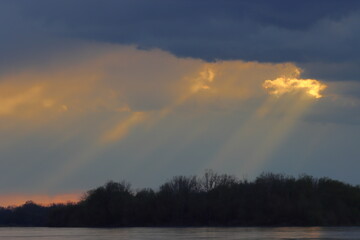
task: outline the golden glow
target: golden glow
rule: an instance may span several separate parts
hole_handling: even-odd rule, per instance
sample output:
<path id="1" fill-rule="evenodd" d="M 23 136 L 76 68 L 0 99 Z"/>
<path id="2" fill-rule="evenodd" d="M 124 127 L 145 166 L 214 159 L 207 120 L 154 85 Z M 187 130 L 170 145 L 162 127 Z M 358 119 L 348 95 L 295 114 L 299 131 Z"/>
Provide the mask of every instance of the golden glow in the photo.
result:
<path id="1" fill-rule="evenodd" d="M 304 91 L 315 98 L 320 98 L 322 97 L 321 93 L 327 86 L 319 81 L 314 79 L 303 79 L 283 77 L 280 77 L 273 80 L 267 80 L 263 83 L 263 87 L 268 90 L 269 93 L 273 95 L 280 96 L 286 93 L 290 93 L 299 91 L 300 90 Z"/>
<path id="2" fill-rule="evenodd" d="M 277 109 L 282 107 L 277 98 L 268 97 L 262 87 L 268 90 L 270 94 L 277 95 L 299 91 L 304 91 L 316 98 L 320 98 L 325 85 L 316 80 L 299 78 L 300 70 L 292 63 L 276 64 L 236 61 L 227 61 L 208 63 L 200 60 L 187 58 L 178 58 L 170 54 L 158 50 L 144 51 L 131 47 L 121 47 L 110 45 L 105 47 L 87 49 L 86 59 L 74 56 L 77 62 L 60 61 L 50 68 L 41 67 L 16 71 L 8 76 L 0 76 L 0 114 L 0 130 L 16 133 L 20 131 L 18 126 L 25 126 L 31 130 L 13 140 L 14 144 L 26 134 L 48 134 L 53 137 L 52 147 L 61 149 L 64 143 L 75 140 L 84 142 L 83 147 L 78 148 L 61 159 L 61 165 L 44 183 L 44 190 L 51 188 L 92 161 L 100 159 L 102 153 L 109 150 L 114 146 L 110 143 L 127 144 L 121 141 L 139 130 L 147 130 L 140 136 L 145 138 L 152 129 L 158 129 L 162 134 L 156 142 L 153 137 L 149 144 L 138 151 L 139 159 L 148 160 L 151 152 L 166 145 L 167 135 L 177 136 L 179 129 L 192 129 L 192 134 L 185 142 L 176 142 L 176 149 L 182 149 L 197 139 L 199 134 L 205 132 L 210 123 L 205 118 L 202 124 L 194 121 L 198 117 L 211 112 L 212 116 L 233 116 L 240 112 L 245 119 L 240 125 L 236 136 L 230 140 L 229 147 L 223 146 L 225 154 L 238 150 L 240 145 L 252 142 L 258 144 L 257 151 L 252 145 L 248 148 L 258 152 L 248 156 L 255 162 L 263 162 L 283 138 L 303 112 L 308 102 L 301 104 L 295 101 L 294 108 L 290 103 L 285 101 L 283 111 L 287 116 L 273 118 L 278 122 L 268 117 Z M 9 134 L 3 134 L 5 143 L 9 142 Z M 172 127 L 171 131 L 164 130 L 166 126 Z M 225 156 L 219 159 L 229 159 Z M 33 117 L 30 122 L 28 116 Z M 11 123 L 12 129 L 7 127 Z M 299 97 L 298 101 L 305 100 Z M 264 137 L 264 131 L 268 137 Z"/>
<path id="3" fill-rule="evenodd" d="M 34 86 L 17 92 L 16 92 L 9 96 L 4 96 L 4 92 L 8 91 L 8 88 L 1 89 L 3 94 L 1 95 L 5 97 L 0 97 L 0 115 L 9 115 L 13 114 L 18 110 L 23 107 L 25 107 L 32 104 L 41 103 L 40 95 L 43 89 L 41 86 Z M 47 101 L 43 103 L 45 108 L 49 105 L 49 101 Z"/>

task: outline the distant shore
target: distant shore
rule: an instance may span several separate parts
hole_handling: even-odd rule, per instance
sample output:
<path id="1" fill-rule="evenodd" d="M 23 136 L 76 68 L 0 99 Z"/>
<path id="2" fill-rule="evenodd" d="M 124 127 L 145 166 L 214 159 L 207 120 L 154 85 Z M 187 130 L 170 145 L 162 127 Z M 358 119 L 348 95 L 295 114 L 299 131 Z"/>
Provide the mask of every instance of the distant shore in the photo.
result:
<path id="1" fill-rule="evenodd" d="M 302 175 L 296 178 L 282 174 L 264 173 L 252 181 L 225 174 L 217 174 L 210 170 L 200 177 L 194 176 L 177 176 L 160 186 L 158 190 L 149 189 L 133 190 L 128 182 L 109 182 L 102 186 L 88 191 L 78 203 L 58 204 L 43 206 L 30 201 L 21 206 L 0 208 L 0 226 L 5 227 L 11 226 L 26 227 L 292 227 L 315 226 L 360 226 L 360 187 L 327 178 L 316 178 L 306 175 Z"/>

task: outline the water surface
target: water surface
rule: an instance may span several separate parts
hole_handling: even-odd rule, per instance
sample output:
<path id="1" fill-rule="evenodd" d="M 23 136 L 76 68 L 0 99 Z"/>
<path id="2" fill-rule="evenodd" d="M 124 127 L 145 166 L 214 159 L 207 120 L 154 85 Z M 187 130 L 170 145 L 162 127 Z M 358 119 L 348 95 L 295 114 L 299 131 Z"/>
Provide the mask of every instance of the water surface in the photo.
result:
<path id="1" fill-rule="evenodd" d="M 266 240 L 293 239 L 354 239 L 360 239 L 360 227 L 338 227 L 326 228 L 316 227 L 302 228 L 294 227 L 272 228 L 125 228 L 103 229 L 77 228 L 0 228 L 0 240 L 11 240 L 20 239 L 33 240 L 37 239 L 58 240 L 62 239 L 77 240 L 123 240 L 127 239 L 142 240 L 153 240 L 201 239 L 241 239 Z"/>

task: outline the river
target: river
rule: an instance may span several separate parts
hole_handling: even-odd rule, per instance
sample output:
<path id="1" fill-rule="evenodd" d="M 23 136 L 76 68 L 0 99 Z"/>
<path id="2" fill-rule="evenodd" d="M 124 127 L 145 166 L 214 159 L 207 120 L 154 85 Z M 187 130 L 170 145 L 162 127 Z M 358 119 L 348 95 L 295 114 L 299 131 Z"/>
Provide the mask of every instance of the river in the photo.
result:
<path id="1" fill-rule="evenodd" d="M 327 228 L 319 227 L 289 227 L 267 228 L 260 227 L 246 228 L 238 227 L 240 228 L 121 228 L 105 229 L 83 228 L 23 228 L 15 227 L 11 228 L 5 227 L 0 229 L 0 240 L 17 240 L 21 239 L 32 240 L 44 239 L 49 240 L 115 240 L 123 240 L 127 239 L 140 240 L 163 240 L 192 239 L 228 239 L 232 240 L 239 239 L 268 240 L 291 239 L 339 239 L 343 240 L 350 239 L 360 239 L 360 227 L 331 227 Z"/>

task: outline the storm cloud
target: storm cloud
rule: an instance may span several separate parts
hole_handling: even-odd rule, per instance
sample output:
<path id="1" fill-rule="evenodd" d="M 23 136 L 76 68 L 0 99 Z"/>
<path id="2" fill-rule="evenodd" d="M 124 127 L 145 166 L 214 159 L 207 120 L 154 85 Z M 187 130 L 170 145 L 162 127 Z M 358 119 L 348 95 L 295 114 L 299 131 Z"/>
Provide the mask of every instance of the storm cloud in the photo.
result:
<path id="1" fill-rule="evenodd" d="M 359 54 L 357 46 L 360 35 L 357 25 L 359 18 L 360 3 L 356 1 L 323 0 L 319 1 L 286 1 L 282 0 L 270 1 L 259 0 L 255 1 L 225 1 L 220 4 L 216 1 L 163 1 L 159 0 L 151 1 L 108 1 L 104 2 L 95 0 L 57 1 L 47 1 L 43 0 L 27 1 L 15 0 L 4 3 L 18 14 L 24 22 L 33 22 L 38 30 L 50 36 L 76 38 L 125 44 L 135 44 L 140 48 L 158 48 L 169 51 L 178 56 L 199 58 L 208 60 L 225 59 L 241 59 L 246 61 L 277 62 L 298 62 L 321 61 L 330 62 L 355 61 L 359 60 Z M 33 37 L 28 32 L 27 37 Z"/>

